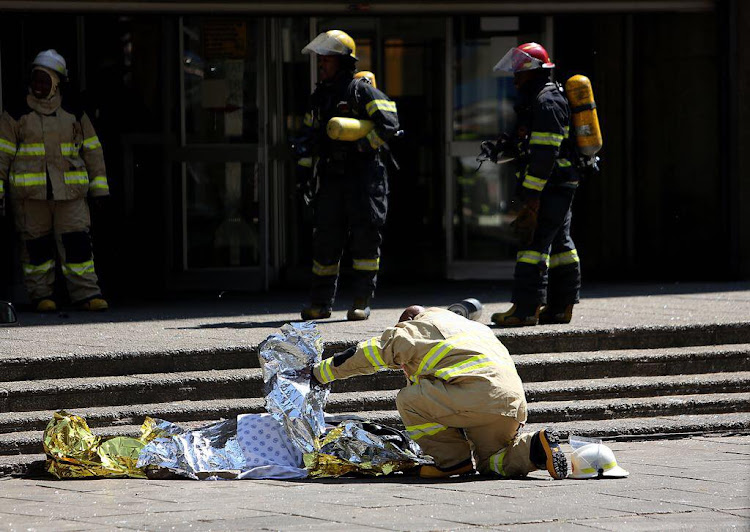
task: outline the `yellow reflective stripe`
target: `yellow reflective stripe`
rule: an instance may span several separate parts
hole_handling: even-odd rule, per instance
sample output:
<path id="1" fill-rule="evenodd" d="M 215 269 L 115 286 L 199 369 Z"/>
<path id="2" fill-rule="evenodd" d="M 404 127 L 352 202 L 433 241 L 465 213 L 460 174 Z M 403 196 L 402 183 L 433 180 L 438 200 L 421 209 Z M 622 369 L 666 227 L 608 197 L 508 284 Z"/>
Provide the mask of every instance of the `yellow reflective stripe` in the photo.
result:
<path id="1" fill-rule="evenodd" d="M 408 436 L 413 440 L 418 440 L 424 436 L 437 434 L 437 433 L 447 429 L 445 426 L 437 423 L 427 423 L 420 425 L 406 426 L 406 431 Z"/>
<path id="2" fill-rule="evenodd" d="M 363 271 L 379 271 L 379 257 L 372 259 L 353 259 L 353 269 Z"/>
<path id="3" fill-rule="evenodd" d="M 0 193 L 4 193 L 4 182 L 1 178 L 0 181 Z"/>
<path id="4" fill-rule="evenodd" d="M 90 151 L 102 147 L 97 135 L 90 137 L 83 140 L 83 148 Z"/>
<path id="5" fill-rule="evenodd" d="M 326 384 L 335 380 L 331 367 L 333 361 L 333 357 L 328 357 L 320 362 L 319 369 L 321 376 L 322 383 Z"/>
<path id="6" fill-rule="evenodd" d="M 21 143 L 18 148 L 16 155 L 20 157 L 25 156 L 41 156 L 45 155 L 45 148 L 43 143 Z"/>
<path id="7" fill-rule="evenodd" d="M 561 144 L 563 139 L 564 139 L 563 135 L 551 132 L 532 132 L 529 144 L 532 145 L 548 145 L 557 147 Z"/>
<path id="8" fill-rule="evenodd" d="M 60 146 L 61 152 L 63 155 L 70 156 L 76 155 L 78 151 L 77 146 L 73 143 L 61 143 Z"/>
<path id="9" fill-rule="evenodd" d="M 312 167 L 312 157 L 304 157 L 299 159 L 297 163 L 298 165 L 303 167 L 310 168 Z"/>
<path id="10" fill-rule="evenodd" d="M 90 182 L 90 188 L 94 190 L 109 190 L 108 182 L 107 181 L 106 176 L 97 176 Z"/>
<path id="11" fill-rule="evenodd" d="M 305 126 L 310 127 L 313 125 L 313 117 L 311 113 L 306 113 L 304 116 L 303 123 Z"/>
<path id="12" fill-rule="evenodd" d="M 459 334 L 448 338 L 440 342 L 435 346 L 429 350 L 422 360 L 415 374 L 417 376 L 431 370 L 455 347 L 454 343 L 469 336 L 469 334 Z"/>
<path id="13" fill-rule="evenodd" d="M 39 265 L 33 265 L 29 263 L 24 263 L 23 266 L 24 274 L 28 275 L 37 274 L 43 274 L 48 272 L 55 268 L 55 260 L 49 260 Z"/>
<path id="14" fill-rule="evenodd" d="M 563 168 L 572 166 L 572 163 L 568 160 L 564 158 L 557 159 L 557 161 L 559 167 Z"/>
<path id="15" fill-rule="evenodd" d="M 15 155 L 16 151 L 16 144 L 10 142 L 4 139 L 0 138 L 0 151 L 13 155 Z"/>
<path id="16" fill-rule="evenodd" d="M 552 268 L 575 263 L 580 262 L 576 249 L 574 249 L 569 251 L 557 254 L 552 255 L 550 258 L 550 268 Z"/>
<path id="17" fill-rule="evenodd" d="M 569 126 L 564 126 L 564 136 L 567 137 L 569 136 Z"/>
<path id="18" fill-rule="evenodd" d="M 606 471 L 613 468 L 617 466 L 617 462 L 615 461 L 608 463 L 602 465 L 601 468 L 602 469 L 605 471 Z"/>
<path id="19" fill-rule="evenodd" d="M 93 260 L 89 260 L 81 263 L 62 263 L 62 270 L 65 275 L 75 274 L 80 276 L 89 273 L 94 273 L 94 264 Z"/>
<path id="20" fill-rule="evenodd" d="M 385 369 L 387 366 L 382 357 L 379 347 L 379 337 L 374 337 L 364 343 L 362 347 L 364 354 L 373 367 L 380 369 Z"/>
<path id="21" fill-rule="evenodd" d="M 31 186 L 46 185 L 46 173 L 43 172 L 40 173 L 11 174 L 10 178 L 11 182 L 14 186 L 20 187 Z"/>
<path id="22" fill-rule="evenodd" d="M 366 104 L 366 111 L 370 117 L 377 111 L 386 112 L 390 112 L 397 113 L 396 103 L 392 101 L 388 100 L 381 99 L 373 100 Z"/>
<path id="23" fill-rule="evenodd" d="M 373 128 L 366 136 L 367 140 L 369 141 L 370 145 L 373 149 L 377 149 L 382 146 L 385 142 L 376 132 Z"/>
<path id="24" fill-rule="evenodd" d="M 471 357 L 451 366 L 435 371 L 435 376 L 444 380 L 448 380 L 453 377 L 472 373 L 474 370 L 493 365 L 493 362 L 484 355 L 477 355 Z"/>
<path id="25" fill-rule="evenodd" d="M 550 258 L 548 254 L 543 254 L 539 252 L 531 250 L 522 250 L 517 253 L 517 262 L 521 262 L 535 265 L 543 261 L 548 265 L 549 265 Z"/>
<path id="26" fill-rule="evenodd" d="M 491 456 L 489 460 L 489 466 L 490 470 L 497 474 L 502 476 L 506 476 L 503 466 L 504 459 L 507 449 L 504 449 Z"/>
<path id="27" fill-rule="evenodd" d="M 324 265 L 314 260 L 312 270 L 313 274 L 320 276 L 327 276 L 338 275 L 339 271 L 339 262 L 331 265 Z"/>
<path id="28" fill-rule="evenodd" d="M 525 177 L 522 185 L 526 188 L 538 191 L 542 191 L 548 180 L 543 179 L 527 174 Z"/>
<path id="29" fill-rule="evenodd" d="M 88 173 L 84 170 L 82 171 L 65 171 L 63 174 L 65 184 L 88 184 Z"/>

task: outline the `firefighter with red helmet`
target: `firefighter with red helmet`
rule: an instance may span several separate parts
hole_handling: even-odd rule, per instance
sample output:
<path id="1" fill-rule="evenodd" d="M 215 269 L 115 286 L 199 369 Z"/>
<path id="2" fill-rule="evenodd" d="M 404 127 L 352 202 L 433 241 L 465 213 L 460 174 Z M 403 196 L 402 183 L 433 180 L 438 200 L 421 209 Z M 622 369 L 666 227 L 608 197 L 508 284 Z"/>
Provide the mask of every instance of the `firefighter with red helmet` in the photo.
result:
<path id="1" fill-rule="evenodd" d="M 534 42 L 511 48 L 493 69 L 512 73 L 519 97 L 516 107 L 518 121 L 515 134 L 508 144 L 518 149 L 519 185 L 522 207 L 513 225 L 520 244 L 515 269 L 511 309 L 493 314 L 491 320 L 501 327 L 531 326 L 540 323 L 570 323 L 574 304 L 578 303 L 581 280 L 579 256 L 570 234 L 572 205 L 580 175 L 572 163 L 576 159 L 575 144 L 570 138 L 571 110 L 562 88 L 551 80 L 550 74 L 555 66 L 544 47 Z"/>

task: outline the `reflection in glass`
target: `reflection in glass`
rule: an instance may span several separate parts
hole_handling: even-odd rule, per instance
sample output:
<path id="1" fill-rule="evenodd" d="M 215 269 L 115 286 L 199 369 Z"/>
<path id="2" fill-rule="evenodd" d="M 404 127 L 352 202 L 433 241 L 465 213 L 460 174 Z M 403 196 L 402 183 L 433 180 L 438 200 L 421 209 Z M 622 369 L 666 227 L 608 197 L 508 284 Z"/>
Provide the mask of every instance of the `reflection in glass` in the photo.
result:
<path id="1" fill-rule="evenodd" d="M 230 19 L 192 17 L 184 19 L 183 32 L 183 72 L 185 99 L 185 139 L 187 143 L 201 143 L 232 142 L 257 143 L 258 127 L 258 117 L 256 81 L 257 77 L 257 46 L 258 22 L 248 19 Z"/>
<path id="2" fill-rule="evenodd" d="M 485 162 L 477 172 L 477 163 L 474 157 L 453 157 L 455 181 L 453 194 L 454 200 L 453 212 L 454 260 L 503 260 L 513 258 L 515 253 L 510 225 L 517 213 L 511 202 L 516 184 L 514 167 L 512 163 L 500 165 Z"/>
<path id="3" fill-rule="evenodd" d="M 188 162 L 186 168 L 187 218 L 186 222 L 187 244 L 187 268 L 242 267 L 257 266 L 259 262 L 260 243 L 259 238 L 259 210 L 258 165 L 236 162 L 216 163 Z"/>
<path id="4" fill-rule="evenodd" d="M 455 140 L 466 140 L 495 138 L 499 133 L 509 130 L 515 119 L 513 106 L 516 98 L 516 93 L 511 76 L 501 72 L 493 72 L 492 67 L 509 48 L 518 45 L 516 36 L 493 35 L 467 26 L 465 18 L 457 22 L 457 38 L 455 47 L 453 128 Z"/>

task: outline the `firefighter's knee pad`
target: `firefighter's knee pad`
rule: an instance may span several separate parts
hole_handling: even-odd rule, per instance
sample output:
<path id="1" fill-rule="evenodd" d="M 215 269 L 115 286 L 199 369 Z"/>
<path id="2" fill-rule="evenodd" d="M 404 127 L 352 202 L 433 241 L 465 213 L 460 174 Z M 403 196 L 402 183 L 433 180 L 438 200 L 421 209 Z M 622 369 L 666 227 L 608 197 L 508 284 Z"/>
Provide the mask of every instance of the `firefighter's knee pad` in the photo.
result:
<path id="1" fill-rule="evenodd" d="M 92 252 L 90 236 L 86 231 L 78 231 L 77 232 L 63 233 L 61 237 L 66 256 L 66 262 L 73 264 L 85 262 L 92 258 Z"/>
<path id="2" fill-rule="evenodd" d="M 38 238 L 25 241 L 26 249 L 29 256 L 29 263 L 33 265 L 40 265 L 55 258 L 55 249 L 54 238 L 52 234 L 50 234 Z"/>

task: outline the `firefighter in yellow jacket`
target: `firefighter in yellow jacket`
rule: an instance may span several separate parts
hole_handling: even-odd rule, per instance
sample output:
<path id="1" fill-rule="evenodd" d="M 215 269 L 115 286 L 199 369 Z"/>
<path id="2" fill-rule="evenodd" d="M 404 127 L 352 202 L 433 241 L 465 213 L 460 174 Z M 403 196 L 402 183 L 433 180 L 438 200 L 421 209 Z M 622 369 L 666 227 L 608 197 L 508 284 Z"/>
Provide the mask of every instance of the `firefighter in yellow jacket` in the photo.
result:
<path id="1" fill-rule="evenodd" d="M 101 197 L 109 194 L 102 148 L 88 115 L 81 111 L 70 111 L 63 107 L 59 84 L 68 77 L 65 59 L 54 50 L 46 50 L 37 55 L 32 65 L 31 81 L 25 107 L 17 112 L 4 112 L 0 118 L 0 199 L 9 188 L 17 228 L 23 243 L 21 254 L 25 285 L 38 312 L 54 311 L 57 307 L 53 294 L 56 260 L 58 255 L 71 300 L 79 308 L 86 310 L 105 310 L 109 306 L 102 297 L 95 272 L 89 231 L 90 217 L 86 196 Z"/>
<path id="2" fill-rule="evenodd" d="M 475 467 L 482 474 L 496 474 L 504 477 L 523 476 L 532 471 L 546 468 L 554 479 L 567 477 L 567 461 L 560 447 L 557 432 L 546 429 L 535 433 L 520 433 L 521 426 L 527 421 L 527 407 L 522 382 L 507 350 L 488 327 L 443 309 L 412 306 L 405 310 L 396 326 L 388 329 L 382 334 L 323 361 L 313 368 L 313 377 L 323 384 L 357 375 L 371 374 L 382 369 L 403 369 L 410 383 L 398 393 L 396 404 L 408 435 L 421 446 L 424 452 L 434 458 L 436 466 L 421 466 L 420 477 L 437 478 L 474 472 Z"/>

